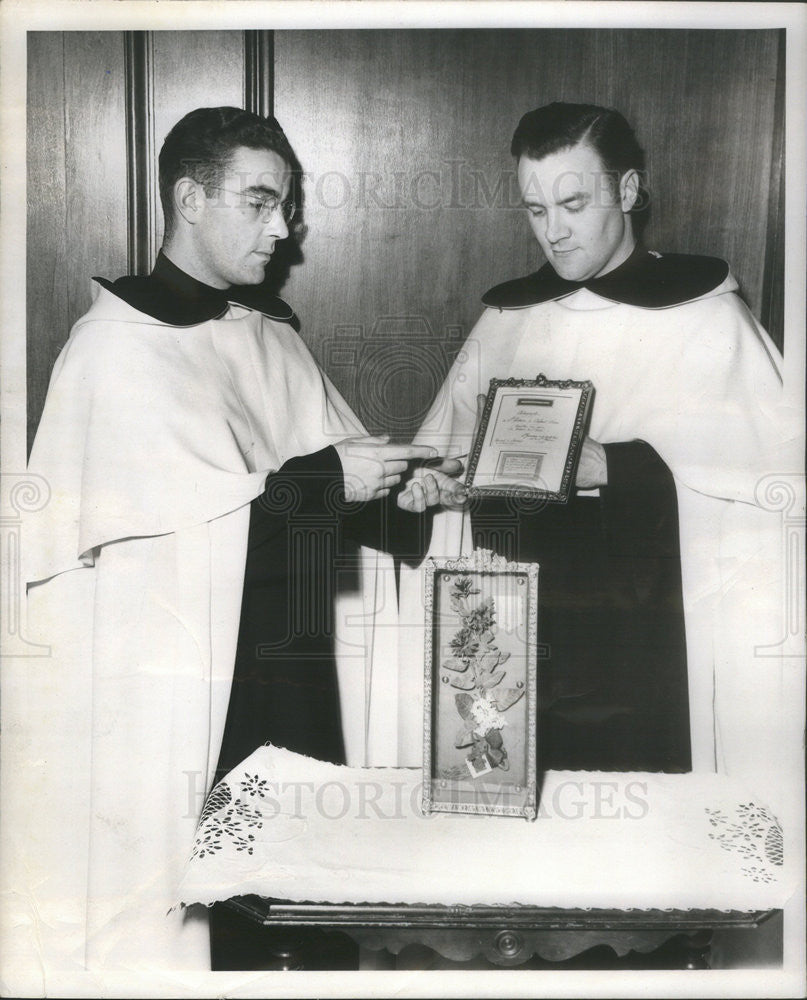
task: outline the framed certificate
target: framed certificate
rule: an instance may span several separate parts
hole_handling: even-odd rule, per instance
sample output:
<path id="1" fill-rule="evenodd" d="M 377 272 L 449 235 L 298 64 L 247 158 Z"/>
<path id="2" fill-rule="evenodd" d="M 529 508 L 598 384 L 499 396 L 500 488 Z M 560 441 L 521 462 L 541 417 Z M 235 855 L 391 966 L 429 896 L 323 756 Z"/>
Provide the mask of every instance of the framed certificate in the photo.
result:
<path id="1" fill-rule="evenodd" d="M 509 562 L 487 550 L 480 550 L 463 559 L 428 559 L 424 567 L 426 610 L 423 782 L 423 811 L 492 814 L 535 819 L 537 814 L 536 751 L 537 723 L 537 629 L 538 565 Z"/>
<path id="2" fill-rule="evenodd" d="M 540 374 L 535 380 L 491 379 L 481 422 L 470 454 L 466 484 L 468 495 L 490 495 L 505 496 L 523 494 L 540 495 L 548 501 L 567 503 L 573 483 L 594 391 L 591 381 L 550 381 Z"/>

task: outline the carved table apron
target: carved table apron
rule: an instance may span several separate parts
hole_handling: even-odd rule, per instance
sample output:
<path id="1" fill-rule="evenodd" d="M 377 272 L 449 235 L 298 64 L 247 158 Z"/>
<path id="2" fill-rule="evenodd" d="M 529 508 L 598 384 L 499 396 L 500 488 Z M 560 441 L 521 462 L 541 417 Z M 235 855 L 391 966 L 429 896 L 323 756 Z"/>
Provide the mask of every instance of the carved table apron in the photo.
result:
<path id="1" fill-rule="evenodd" d="M 344 932 L 365 949 L 378 950 L 385 949 L 395 955 L 410 944 L 425 945 L 451 961 L 467 961 L 480 956 L 497 966 L 518 966 L 536 955 L 553 963 L 567 960 L 594 946 L 607 945 L 620 957 L 630 952 L 649 953 L 677 935 L 689 936 L 687 968 L 708 968 L 710 939 L 712 931 L 754 930 L 777 911 L 746 912 L 711 910 L 570 910 L 524 906 L 423 906 L 308 904 L 283 902 L 252 896 L 229 899 L 228 906 L 265 926 L 288 927 L 319 927 L 326 930 Z"/>

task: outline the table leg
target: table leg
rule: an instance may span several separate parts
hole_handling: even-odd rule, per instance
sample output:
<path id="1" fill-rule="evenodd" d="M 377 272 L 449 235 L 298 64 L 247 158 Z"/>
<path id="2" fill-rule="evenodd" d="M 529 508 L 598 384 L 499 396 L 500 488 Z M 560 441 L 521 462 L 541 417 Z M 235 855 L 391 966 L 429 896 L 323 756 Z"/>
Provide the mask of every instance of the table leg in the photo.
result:
<path id="1" fill-rule="evenodd" d="M 710 962 L 711 956 L 710 952 L 712 937 L 712 930 L 701 930 L 687 938 L 683 947 L 685 961 L 684 968 L 688 970 L 703 970 L 711 968 Z"/>
<path id="2" fill-rule="evenodd" d="M 324 970 L 349 971 L 358 969 L 359 946 L 344 934 L 312 927 L 293 927 L 265 926 L 226 906 L 215 904 L 210 911 L 211 965 L 213 971 L 251 970 L 256 971 L 319 971 Z"/>

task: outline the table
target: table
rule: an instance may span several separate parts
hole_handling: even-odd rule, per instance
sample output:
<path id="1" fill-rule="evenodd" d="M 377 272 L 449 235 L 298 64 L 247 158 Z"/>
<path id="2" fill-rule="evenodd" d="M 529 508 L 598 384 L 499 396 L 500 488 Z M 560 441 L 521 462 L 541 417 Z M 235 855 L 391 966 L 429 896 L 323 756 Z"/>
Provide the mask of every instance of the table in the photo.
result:
<path id="1" fill-rule="evenodd" d="M 322 927 L 346 932 L 364 947 L 397 954 L 409 944 L 427 944 L 449 959 L 462 960 L 481 955 L 499 965 L 519 965 L 535 955 L 551 961 L 564 960 L 596 944 L 608 944 L 619 954 L 650 951 L 676 935 L 688 935 L 695 951 L 683 965 L 707 963 L 710 935 L 757 934 L 795 891 L 797 877 L 785 861 L 783 829 L 768 808 L 740 784 L 718 774 L 650 774 L 547 772 L 543 775 L 539 813 L 535 821 L 500 816 L 424 815 L 420 812 L 420 773 L 408 769 L 338 767 L 269 746 L 259 749 L 221 782 L 209 796 L 178 896 L 182 904 L 227 902 L 254 920 L 279 927 Z"/>
<path id="2" fill-rule="evenodd" d="M 499 967 L 518 967 L 536 956 L 551 962 L 564 962 L 595 946 L 606 945 L 621 957 L 633 952 L 648 954 L 680 934 L 685 936 L 676 953 L 682 969 L 706 969 L 713 966 L 711 951 L 713 935 L 742 933 L 745 954 L 753 950 L 750 934 L 772 918 L 781 917 L 781 911 L 659 910 L 578 910 L 540 907 L 347 905 L 292 903 L 251 896 L 229 899 L 228 906 L 262 925 L 287 928 L 314 927 L 347 933 L 361 948 L 398 954 L 412 944 L 426 946 L 450 961 L 464 962 L 481 957 Z M 278 969 L 305 968 L 305 948 L 281 948 L 275 956 Z M 770 928 L 772 941 L 762 962 L 781 966 L 782 954 L 781 924 Z"/>

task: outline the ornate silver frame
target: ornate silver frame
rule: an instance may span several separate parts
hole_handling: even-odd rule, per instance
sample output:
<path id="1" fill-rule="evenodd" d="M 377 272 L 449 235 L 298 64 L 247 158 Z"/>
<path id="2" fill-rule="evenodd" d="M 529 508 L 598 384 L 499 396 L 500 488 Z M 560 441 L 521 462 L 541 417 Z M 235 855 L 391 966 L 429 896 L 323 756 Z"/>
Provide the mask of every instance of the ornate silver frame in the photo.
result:
<path id="1" fill-rule="evenodd" d="M 425 627 L 424 720 L 422 812 L 443 812 L 514 816 L 535 820 L 537 813 L 537 654 L 538 564 L 509 562 L 487 550 L 476 550 L 471 556 L 454 559 L 431 558 L 424 563 L 425 587 Z M 486 594 L 469 614 L 474 615 L 493 597 L 492 609 L 496 610 L 497 578 L 515 583 L 518 607 L 517 618 L 522 624 L 522 629 L 499 632 L 495 620 L 492 631 L 482 633 L 482 642 L 463 667 L 456 655 L 440 663 L 446 644 L 440 640 L 459 623 L 460 628 L 450 646 L 454 648 L 468 619 L 455 610 L 451 624 L 446 624 L 445 592 L 447 584 L 455 587 L 449 601 L 453 610 L 456 593 L 466 579 L 480 586 L 472 592 Z M 505 759 L 476 773 L 473 760 L 466 755 L 467 776 L 462 769 L 463 746 L 456 735 L 452 751 L 445 753 L 446 740 L 438 725 L 438 714 L 448 712 L 446 696 L 453 693 L 457 707 L 457 724 L 462 724 L 459 705 L 465 694 L 465 707 L 487 702 L 482 708 L 490 709 L 490 699 L 500 720 L 512 708 L 501 728 L 492 727 L 483 736 L 479 730 L 466 729 L 466 735 L 473 740 L 471 754 L 480 754 L 479 746 L 489 748 L 482 756 L 483 766 L 492 764 L 497 754 Z M 512 767 L 502 736 L 505 727 L 516 736 L 512 742 L 521 747 L 512 781 L 502 777 Z M 511 665 L 510 683 L 517 687 L 499 686 L 508 669 L 500 670 L 511 654 L 489 644 L 494 640 L 503 641 L 520 652 Z M 484 689 L 467 685 L 481 676 Z M 498 750 L 488 745 L 495 732 Z M 486 671 L 484 661 L 492 658 L 492 667 Z"/>
<path id="2" fill-rule="evenodd" d="M 594 387 L 591 381 L 550 380 L 540 373 L 535 379 L 491 379 L 480 424 L 470 453 L 465 487 L 470 496 L 522 496 L 539 497 L 549 502 L 567 503 L 572 488 L 594 394 Z M 514 387 L 535 388 L 580 389 L 581 393 L 560 487 L 558 491 L 543 490 L 524 485 L 505 486 L 475 486 L 474 481 L 488 425 L 498 389 Z"/>

